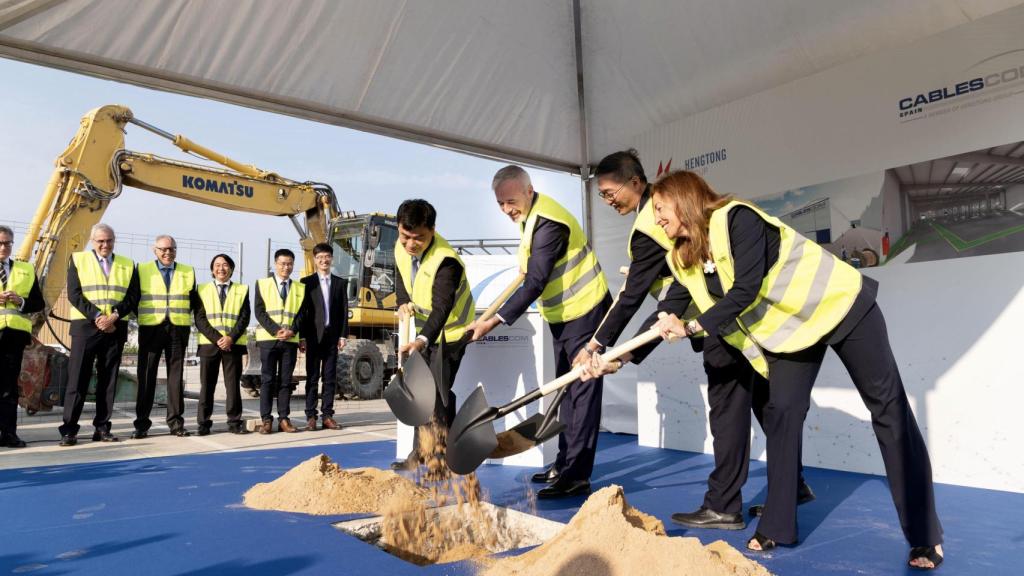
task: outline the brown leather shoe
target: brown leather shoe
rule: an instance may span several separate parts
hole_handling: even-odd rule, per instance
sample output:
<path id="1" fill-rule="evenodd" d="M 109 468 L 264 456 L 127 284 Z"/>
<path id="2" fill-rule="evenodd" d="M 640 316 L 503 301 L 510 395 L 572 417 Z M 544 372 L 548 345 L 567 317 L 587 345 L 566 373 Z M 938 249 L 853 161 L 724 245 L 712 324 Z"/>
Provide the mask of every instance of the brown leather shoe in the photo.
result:
<path id="1" fill-rule="evenodd" d="M 317 419 L 314 417 L 307 419 L 307 424 L 305 428 L 306 431 L 317 431 Z"/>
<path id="2" fill-rule="evenodd" d="M 333 430 L 339 430 L 343 427 L 335 421 L 332 417 L 325 417 L 323 420 L 323 428 Z"/>
<path id="3" fill-rule="evenodd" d="M 264 421 L 259 429 L 259 434 L 270 434 L 273 432 L 272 421 Z"/>
<path id="4" fill-rule="evenodd" d="M 285 419 L 280 419 L 278 425 L 278 431 L 288 433 L 293 433 L 298 432 L 297 428 L 292 425 L 289 420 Z"/>

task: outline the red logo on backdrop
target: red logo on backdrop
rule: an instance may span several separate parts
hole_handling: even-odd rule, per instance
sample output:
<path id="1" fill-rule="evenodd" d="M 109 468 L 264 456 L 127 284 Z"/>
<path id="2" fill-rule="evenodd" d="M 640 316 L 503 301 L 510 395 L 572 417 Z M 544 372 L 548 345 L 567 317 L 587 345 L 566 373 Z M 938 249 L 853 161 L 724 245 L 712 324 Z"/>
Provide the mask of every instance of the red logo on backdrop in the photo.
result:
<path id="1" fill-rule="evenodd" d="M 656 178 L 661 176 L 663 174 L 669 172 L 671 168 L 672 158 L 670 158 L 667 163 L 663 166 L 661 162 L 659 162 L 658 170 L 657 171 Z"/>

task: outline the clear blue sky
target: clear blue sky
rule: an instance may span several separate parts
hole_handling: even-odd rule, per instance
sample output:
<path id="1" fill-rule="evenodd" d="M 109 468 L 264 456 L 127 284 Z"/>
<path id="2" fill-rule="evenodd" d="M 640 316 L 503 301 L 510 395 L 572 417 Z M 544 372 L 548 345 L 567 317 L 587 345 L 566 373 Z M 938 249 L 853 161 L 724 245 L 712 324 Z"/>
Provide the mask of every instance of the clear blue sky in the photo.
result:
<path id="1" fill-rule="evenodd" d="M 490 187 L 491 176 L 504 164 L 444 150 L 218 102 L 152 90 L 0 58 L 0 74 L 5 88 L 0 93 L 0 160 L 4 168 L 3 207 L 0 222 L 24 226 L 32 217 L 53 167 L 53 162 L 77 130 L 80 118 L 89 110 L 107 104 L 127 105 L 138 118 L 174 134 L 181 134 L 222 154 L 299 181 L 312 180 L 330 184 L 339 196 L 342 210 L 394 212 L 403 199 L 417 197 L 428 199 L 438 210 L 437 230 L 448 238 L 516 238 L 516 228 L 497 208 Z M 180 238 L 245 244 L 245 280 L 251 284 L 264 266 L 267 237 L 283 245 L 298 243 L 296 233 L 289 220 L 234 212 L 127 188 L 122 195 L 111 203 L 103 220 L 113 226 L 121 239 L 135 234 L 139 240 L 165 232 Z M 565 174 L 530 168 L 535 188 L 554 197 L 579 217 L 581 210 L 579 179 Z M 127 149 L 201 163 L 164 140 L 130 124 L 126 136 Z M 191 263 L 187 251 L 178 256 L 181 260 L 206 269 L 210 253 L 195 251 Z M 138 244 L 127 255 L 140 259 L 153 256 Z"/>

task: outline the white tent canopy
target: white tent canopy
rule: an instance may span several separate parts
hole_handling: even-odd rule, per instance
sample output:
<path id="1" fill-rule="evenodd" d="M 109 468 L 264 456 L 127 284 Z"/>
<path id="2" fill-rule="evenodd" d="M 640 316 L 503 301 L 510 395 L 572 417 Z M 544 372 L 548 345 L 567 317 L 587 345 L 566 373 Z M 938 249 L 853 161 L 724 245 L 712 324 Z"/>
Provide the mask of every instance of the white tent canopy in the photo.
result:
<path id="1" fill-rule="evenodd" d="M 870 52 L 899 46 L 1020 3 L 1016 0 L 775 0 L 759 2 L 748 0 L 533 0 L 525 2 L 483 0 L 0 0 L 0 56 L 253 107 L 482 155 L 577 173 L 604 155 L 626 145 L 635 135 L 708 109 L 810 75 Z"/>

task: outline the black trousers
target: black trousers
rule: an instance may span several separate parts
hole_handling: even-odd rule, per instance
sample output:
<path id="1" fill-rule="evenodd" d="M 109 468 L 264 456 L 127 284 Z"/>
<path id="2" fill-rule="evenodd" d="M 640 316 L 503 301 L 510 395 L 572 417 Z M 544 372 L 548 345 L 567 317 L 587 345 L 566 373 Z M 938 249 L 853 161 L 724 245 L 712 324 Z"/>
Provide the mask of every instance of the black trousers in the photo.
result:
<path id="1" fill-rule="evenodd" d="M 559 436 L 558 442 L 559 450 L 554 466 L 562 478 L 569 480 L 589 480 L 592 474 L 600 425 L 603 390 L 603 377 L 584 382 L 577 381 L 569 384 L 558 408 L 558 418 L 567 427 Z M 581 333 L 553 341 L 556 366 L 556 377 L 571 372 L 572 362 L 578 352 L 592 338 L 592 333 Z"/>
<path id="2" fill-rule="evenodd" d="M 197 426 L 208 428 L 212 426 L 212 416 L 214 401 L 214 395 L 222 365 L 226 397 L 226 410 L 229 428 L 241 426 L 243 409 L 240 391 L 240 379 L 242 371 L 242 360 L 244 346 L 234 346 L 228 351 L 221 350 L 214 344 L 204 344 L 199 346 L 201 388 L 197 413 Z"/>
<path id="3" fill-rule="evenodd" d="M 16 436 L 18 399 L 20 391 L 18 381 L 21 369 L 23 354 L 25 347 L 24 338 L 17 338 L 12 335 L 13 329 L 2 329 L 0 333 L 0 438 L 7 436 Z"/>
<path id="4" fill-rule="evenodd" d="M 96 430 L 109 432 L 111 427 L 110 421 L 116 392 L 116 385 L 127 329 L 119 329 L 113 333 L 104 333 L 97 330 L 90 330 L 86 332 L 72 332 L 72 342 L 68 367 L 69 379 L 63 406 L 63 423 L 59 430 L 62 436 L 77 436 L 80 429 L 78 422 L 83 409 L 93 370 L 95 364 L 97 378 L 96 391 L 96 413 L 92 423 Z"/>
<path id="5" fill-rule="evenodd" d="M 448 391 L 448 401 L 446 406 L 442 400 L 441 391 L 435 387 L 434 421 L 448 430 L 455 416 L 457 397 L 452 389 L 460 366 L 468 345 L 468 339 L 464 338 L 456 343 L 446 343 L 443 352 L 447 378 L 446 387 Z M 414 429 L 413 447 L 409 457 L 418 458 L 419 437 L 421 430 L 426 426 L 419 426 Z M 437 352 L 437 344 L 432 344 L 425 348 L 422 354 L 423 358 L 429 365 L 432 361 L 434 356 Z"/>
<path id="6" fill-rule="evenodd" d="M 171 432 L 182 429 L 184 425 L 184 385 L 183 380 L 184 360 L 190 332 L 189 326 L 177 326 L 167 321 L 155 326 L 140 326 L 138 333 L 139 341 L 138 390 L 134 428 L 139 431 L 148 431 L 152 425 L 151 416 L 157 382 L 159 365 L 161 357 L 165 359 L 167 382 L 167 407 L 166 422 Z"/>
<path id="7" fill-rule="evenodd" d="M 307 419 L 312 418 L 317 418 L 317 407 L 319 392 L 319 382 L 322 377 L 323 387 L 321 406 L 321 412 L 324 418 L 333 417 L 337 380 L 338 337 L 321 342 L 314 343 L 311 339 L 307 339 L 306 358 L 306 387 L 305 414 Z"/>
<path id="8" fill-rule="evenodd" d="M 713 447 L 715 466 L 708 478 L 708 488 L 702 506 L 717 512 L 731 514 L 741 513 L 743 501 L 741 489 L 748 477 L 750 457 L 750 444 L 751 410 L 763 430 L 763 409 L 768 400 L 768 382 L 749 365 L 739 352 L 727 344 L 707 341 L 704 349 L 720 345 L 719 353 L 713 354 L 717 359 L 732 356 L 732 363 L 708 362 L 705 355 L 704 369 L 708 379 L 709 422 L 713 438 Z M 798 484 L 803 483 L 801 450 L 798 450 Z"/>
<path id="9" fill-rule="evenodd" d="M 290 414 L 291 386 L 294 369 L 296 363 L 298 344 L 293 342 L 282 342 L 274 340 L 259 343 L 261 362 L 260 410 L 263 422 L 273 420 L 274 401 L 276 397 L 278 416 L 279 420 L 288 420 Z"/>
<path id="10" fill-rule="evenodd" d="M 872 423 L 881 452 L 891 493 L 905 537 L 911 546 L 930 546 L 942 543 L 942 528 L 936 513 L 931 468 L 928 451 L 913 414 L 889 342 L 884 318 L 880 309 L 875 304 L 846 336 L 831 345 L 846 368 L 871 415 Z M 798 354 L 768 356 L 770 369 L 769 400 L 764 409 L 764 425 L 767 438 L 768 462 L 768 498 L 758 529 L 760 533 L 781 543 L 795 543 L 798 537 L 796 503 L 797 464 L 803 423 L 809 406 L 811 390 L 826 350 L 824 341 Z"/>

